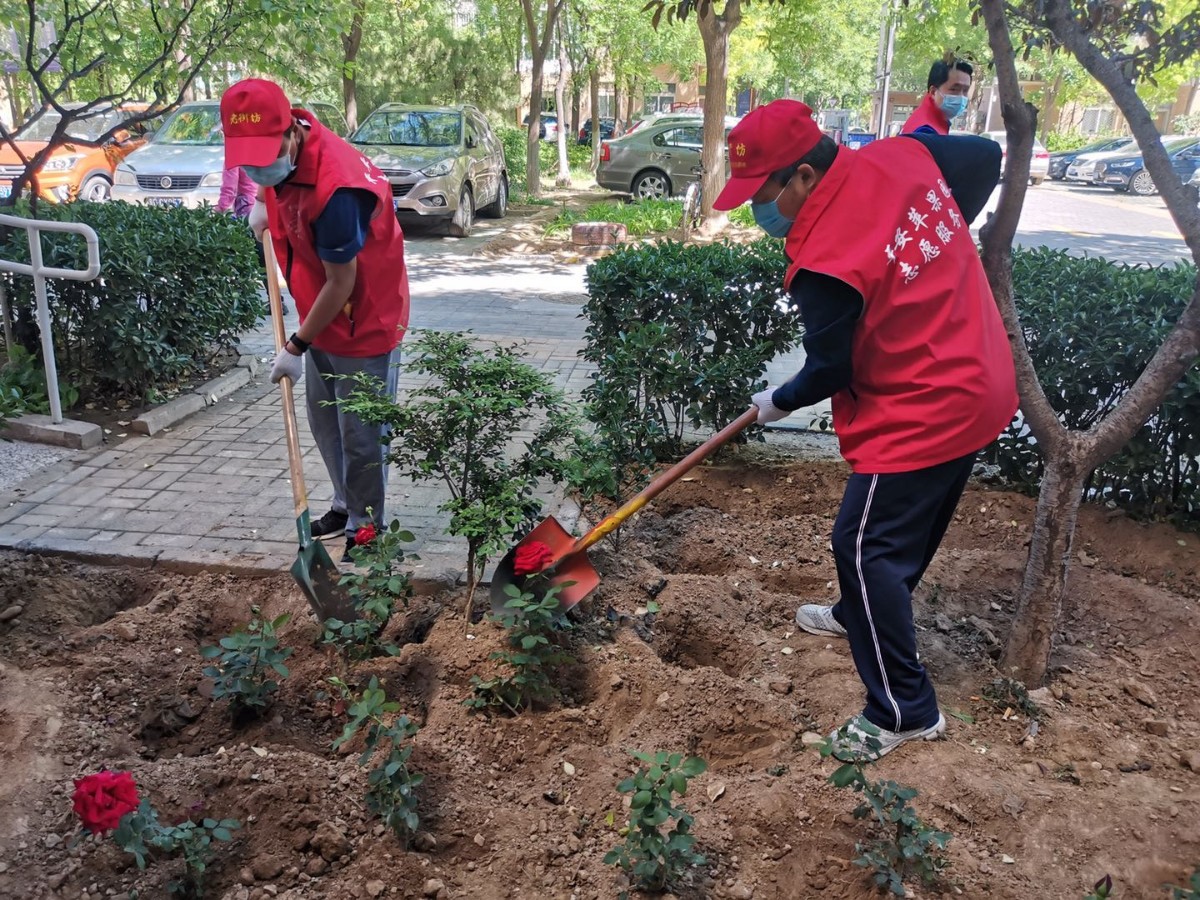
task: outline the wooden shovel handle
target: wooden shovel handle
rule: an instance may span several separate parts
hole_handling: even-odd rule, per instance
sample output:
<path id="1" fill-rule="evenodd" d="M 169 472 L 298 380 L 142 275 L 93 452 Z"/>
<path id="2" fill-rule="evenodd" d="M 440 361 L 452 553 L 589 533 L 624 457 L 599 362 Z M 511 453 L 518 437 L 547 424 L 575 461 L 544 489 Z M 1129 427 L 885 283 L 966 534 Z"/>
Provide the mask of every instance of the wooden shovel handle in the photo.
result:
<path id="1" fill-rule="evenodd" d="M 679 462 L 656 478 L 642 491 L 576 541 L 570 552 L 577 553 L 591 547 L 621 525 L 667 488 L 747 427 L 756 422 L 759 410 L 756 406 L 752 406 L 736 420 L 714 435 Z"/>
<path id="2" fill-rule="evenodd" d="M 294 510 L 297 520 L 308 508 L 293 392 L 293 384 L 290 378 L 285 377 L 280 380 L 283 403 L 284 423 L 288 452 L 290 475 L 294 504 Z M 287 341 L 283 319 L 282 303 L 277 264 L 270 231 L 263 230 L 263 246 L 270 307 L 276 351 L 282 351 Z"/>

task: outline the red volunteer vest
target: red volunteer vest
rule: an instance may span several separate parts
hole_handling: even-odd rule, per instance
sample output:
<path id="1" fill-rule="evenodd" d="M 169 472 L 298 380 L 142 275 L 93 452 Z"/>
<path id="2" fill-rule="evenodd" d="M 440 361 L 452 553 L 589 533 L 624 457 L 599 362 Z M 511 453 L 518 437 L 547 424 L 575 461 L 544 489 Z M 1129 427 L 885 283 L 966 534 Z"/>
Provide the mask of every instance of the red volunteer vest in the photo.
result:
<path id="1" fill-rule="evenodd" d="M 944 112 L 937 105 L 935 95 L 927 92 L 923 100 L 906 121 L 901 132 L 905 134 L 911 133 L 921 126 L 929 126 L 938 133 L 946 136 L 949 132 L 950 122 Z"/>
<path id="2" fill-rule="evenodd" d="M 804 204 L 788 236 L 786 250 L 792 262 L 784 282 L 787 287 L 801 268 L 835 277 L 860 291 L 865 306 L 853 340 L 851 386 L 832 397 L 834 424 L 842 454 L 856 472 L 870 474 L 910 471 L 943 463 L 983 448 L 1009 424 L 1018 404 L 1010 345 L 968 227 L 931 155 L 917 140 L 899 137 L 871 143 L 856 152 L 842 148 L 828 172 Z"/>
<path id="3" fill-rule="evenodd" d="M 363 188 L 376 196 L 378 203 L 364 246 L 356 257 L 357 277 L 346 308 L 311 342 L 318 349 L 335 355 L 360 358 L 388 354 L 400 343 L 409 321 L 409 291 L 405 263 L 402 231 L 393 212 L 391 188 L 387 178 L 360 153 L 324 127 L 306 110 L 292 109 L 293 116 L 310 124 L 294 176 L 281 189 L 266 189 L 268 219 L 276 254 L 285 272 L 301 321 L 305 320 L 326 280 L 324 264 L 316 253 L 313 225 L 337 188 Z"/>

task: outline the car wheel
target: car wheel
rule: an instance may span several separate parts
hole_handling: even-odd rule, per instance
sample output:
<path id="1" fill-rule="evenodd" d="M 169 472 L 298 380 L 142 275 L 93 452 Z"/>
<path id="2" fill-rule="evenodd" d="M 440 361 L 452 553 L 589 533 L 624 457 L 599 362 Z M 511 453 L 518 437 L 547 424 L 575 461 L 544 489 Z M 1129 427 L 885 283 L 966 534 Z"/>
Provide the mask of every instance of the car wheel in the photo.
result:
<path id="1" fill-rule="evenodd" d="M 107 202 L 111 197 L 111 183 L 101 175 L 94 175 L 86 179 L 81 186 L 79 194 L 80 199 L 91 202 Z"/>
<path id="2" fill-rule="evenodd" d="M 634 179 L 630 192 L 638 199 L 665 199 L 671 196 L 671 185 L 668 176 L 661 171 L 652 169 L 641 173 Z"/>
<path id="3" fill-rule="evenodd" d="M 475 210 L 473 196 L 470 186 L 464 185 L 459 200 L 458 206 L 448 226 L 448 232 L 450 236 L 461 238 L 469 237 L 473 228 Z"/>
<path id="4" fill-rule="evenodd" d="M 1145 170 L 1141 170 L 1130 179 L 1129 186 L 1129 191 L 1139 196 L 1150 196 L 1157 193 L 1153 180 L 1149 173 Z"/>
<path id="5" fill-rule="evenodd" d="M 481 210 L 482 213 L 490 218 L 501 219 L 506 215 L 508 199 L 508 184 L 506 176 L 501 176 L 496 199 L 493 203 Z"/>

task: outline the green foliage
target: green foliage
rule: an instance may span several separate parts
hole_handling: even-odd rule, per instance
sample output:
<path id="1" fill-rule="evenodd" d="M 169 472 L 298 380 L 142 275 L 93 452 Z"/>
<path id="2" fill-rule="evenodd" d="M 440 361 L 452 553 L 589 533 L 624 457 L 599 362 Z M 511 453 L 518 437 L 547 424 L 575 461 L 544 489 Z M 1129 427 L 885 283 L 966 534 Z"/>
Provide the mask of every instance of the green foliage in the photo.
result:
<path id="1" fill-rule="evenodd" d="M 1193 113 L 1175 117 L 1172 124 L 1175 133 L 1192 135 L 1196 134 L 1200 134 L 1200 113 Z"/>
<path id="2" fill-rule="evenodd" d="M 1084 896 L 1084 900 L 1107 900 L 1115 895 L 1111 875 L 1106 874 L 1095 883 L 1091 892 Z"/>
<path id="3" fill-rule="evenodd" d="M 1153 268 L 1115 264 L 1101 259 L 1073 257 L 1045 248 L 1013 251 L 1013 284 L 1024 336 L 1041 385 L 1066 428 L 1086 432 L 1110 412 L 1126 394 L 1189 303 L 1198 277 L 1192 264 Z M 1086 498 L 1112 502 L 1140 515 L 1166 517 L 1184 526 L 1200 526 L 1200 367 L 1190 369 L 1122 451 L 1092 472 L 1085 484 Z M 999 474 L 1013 485 L 1034 492 L 1041 483 L 1045 464 L 1037 444 L 1018 418 L 984 453 L 984 460 L 999 468 Z"/>
<path id="4" fill-rule="evenodd" d="M 541 579 L 531 578 L 526 584 L 536 589 L 522 592 L 516 585 L 508 585 L 505 592 L 509 598 L 505 604 L 505 611 L 491 620 L 506 629 L 505 641 L 508 649 L 491 653 L 489 659 L 502 663 L 512 670 L 512 674 L 499 675 L 489 679 L 473 676 L 470 681 L 475 695 L 464 702 L 471 711 L 504 710 L 514 715 L 531 708 L 535 703 L 556 697 L 558 693 L 549 677 L 554 668 L 572 661 L 571 657 L 562 651 L 556 642 L 556 631 L 570 628 L 570 622 L 560 615 L 560 604 L 556 596 L 562 588 L 557 584 L 543 591 Z"/>
<path id="5" fill-rule="evenodd" d="M 1052 132 L 1048 134 L 1044 143 L 1050 153 L 1078 149 L 1101 139 L 1104 135 L 1087 134 L 1077 131 L 1068 131 L 1066 132 Z"/>
<path id="6" fill-rule="evenodd" d="M 1200 900 L 1200 867 L 1197 867 L 1190 878 L 1187 886 L 1168 885 L 1166 886 L 1171 892 L 1171 900 Z"/>
<path id="7" fill-rule="evenodd" d="M 873 870 L 876 885 L 902 897 L 907 896 L 904 880 L 916 876 L 926 885 L 935 884 L 949 861 L 942 855 L 952 836 L 926 826 L 909 803 L 919 795 L 917 789 L 889 781 L 872 781 L 865 776 L 865 760 L 841 763 L 828 780 L 838 788 L 849 787 L 862 798 L 852 814 L 857 820 L 873 815 L 877 836 L 867 843 L 856 842 L 856 865 Z M 871 754 L 879 750 L 878 730 L 860 717 L 858 726 L 868 732 L 864 743 Z M 832 757 L 836 747 L 831 736 L 817 746 L 823 759 Z M 853 741 L 846 725 L 836 735 L 841 742 Z"/>
<path id="8" fill-rule="evenodd" d="M 233 345 L 239 335 L 251 329 L 265 310 L 259 292 L 260 273 L 253 238 L 243 222 L 202 209 L 147 207 L 123 203 L 99 203 L 39 204 L 39 218 L 84 223 L 95 229 L 100 241 L 101 277 L 91 283 L 52 279 L 48 284 L 52 328 L 60 374 L 66 382 L 78 385 L 83 400 L 102 392 L 120 391 L 143 397 L 153 391 L 163 391 L 209 362 L 216 351 Z M 5 276 L 19 340 L 32 350 L 37 343 L 32 278 Z M 86 269 L 86 244 L 76 235 L 44 233 L 43 241 L 45 265 L 74 269 Z M 14 230 L 0 236 L 0 251 L 7 259 L 28 262 L 28 246 L 24 231 Z M 28 206 L 20 203 L 13 213 L 28 216 Z"/>
<path id="9" fill-rule="evenodd" d="M 420 824 L 415 790 L 424 782 L 424 775 L 411 770 L 410 760 L 413 749 L 411 741 L 420 729 L 407 716 L 397 715 L 399 703 L 388 700 L 376 677 L 372 676 L 367 687 L 359 697 L 354 698 L 345 683 L 334 677 L 329 681 L 342 692 L 343 698 L 352 700 L 348 709 L 349 721 L 333 744 L 334 751 L 362 732 L 364 748 L 359 757 L 358 764 L 365 767 L 375 759 L 377 764 L 368 772 L 368 788 L 365 799 L 368 810 L 381 818 L 405 845 L 416 832 Z"/>
<path id="10" fill-rule="evenodd" d="M 1029 696 L 1026 686 L 1021 681 L 1007 677 L 999 677 L 991 681 L 982 691 L 983 695 L 991 702 L 993 706 L 1002 711 L 1009 707 L 1015 708 L 1031 719 L 1038 719 L 1042 717 L 1042 710 Z"/>
<path id="11" fill-rule="evenodd" d="M 387 457 L 404 478 L 442 481 L 452 494 L 438 509 L 451 515 L 447 533 L 466 538 L 473 589 L 489 558 L 508 547 L 514 536 L 527 530 L 541 517 L 541 502 L 533 493 L 543 482 L 562 483 L 571 472 L 570 451 L 578 435 L 577 420 L 553 379 L 525 363 L 515 346 L 493 346 L 489 351 L 476 345 L 467 333 L 425 331 L 408 349 L 407 374 L 423 382 L 400 404 L 382 396 L 365 378 L 342 406 L 372 424 L 387 425 L 394 438 Z"/>
<path id="12" fill-rule="evenodd" d="M 743 204 L 729 211 L 728 216 L 730 222 L 745 227 L 756 227 L 756 225 L 750 204 Z"/>
<path id="13" fill-rule="evenodd" d="M 665 752 L 647 753 L 634 750 L 630 754 L 641 763 L 636 773 L 617 785 L 618 792 L 631 795 L 630 817 L 624 843 L 609 851 L 604 858 L 604 864 L 615 864 L 625 871 L 636 884 L 649 891 L 660 891 L 681 877 L 689 867 L 703 865 L 707 859 L 695 851 L 695 837 L 690 833 L 695 819 L 676 800 L 685 796 L 689 780 L 705 772 L 708 766 L 703 759 Z M 674 821 L 674 827 L 664 833 L 661 826 Z"/>
<path id="14" fill-rule="evenodd" d="M 564 207 L 560 212 L 546 227 L 546 235 L 554 235 L 569 232 L 573 225 L 580 222 L 605 222 L 625 225 L 629 235 L 638 237 L 668 232 L 678 228 L 682 213 L 682 202 L 677 200 L 643 200 L 635 202 L 607 201 L 592 204 L 583 210 L 568 209 Z"/>
<path id="15" fill-rule="evenodd" d="M 523 193 L 528 190 L 526 149 L 527 133 L 525 129 L 509 125 L 503 125 L 494 129 L 503 146 L 510 185 L 514 193 Z M 589 172 L 591 163 L 590 146 L 581 146 L 568 134 L 566 144 L 568 163 L 574 177 L 580 177 Z M 557 170 L 557 143 L 553 141 L 539 141 L 539 159 L 541 175 L 553 177 Z"/>
<path id="16" fill-rule="evenodd" d="M 113 839 L 122 850 L 134 856 L 139 870 L 144 870 L 150 857 L 157 852 L 169 857 L 181 856 L 185 867 L 181 876 L 168 882 L 167 888 L 170 895 L 192 900 L 200 900 L 204 891 L 204 876 L 213 859 L 212 841 L 232 841 L 232 832 L 242 827 L 237 819 L 204 819 L 199 823 L 188 820 L 176 825 L 163 825 L 148 799 L 143 798 L 137 810 L 124 816 L 113 833 Z"/>
<path id="17" fill-rule="evenodd" d="M 252 618 L 247 627 L 219 640 L 219 645 L 200 648 L 203 658 L 217 660 L 216 664 L 203 668 L 203 674 L 214 680 L 213 699 L 228 698 L 231 713 L 235 719 L 261 716 L 274 700 L 272 696 L 280 687 L 272 677 L 273 673 L 285 678 L 289 674 L 284 662 L 294 651 L 290 648 L 280 648 L 276 630 L 290 619 L 290 614 L 283 614 L 272 620 L 260 619 L 261 609 L 257 606 L 251 606 Z"/>
<path id="18" fill-rule="evenodd" d="M 781 286 L 786 263 L 780 241 L 767 239 L 741 246 L 725 242 L 706 245 L 685 245 L 670 241 L 624 248 L 593 263 L 588 270 L 588 300 L 583 311 L 588 320 L 583 358 L 598 367 L 584 393 L 598 438 L 618 470 L 678 453 L 685 428 L 717 430 L 747 410 L 752 393 L 764 386 L 761 374 L 768 361 L 797 344 L 801 327 Z"/>
<path id="19" fill-rule="evenodd" d="M 7 350 L 8 360 L 0 366 L 0 425 L 6 419 L 29 413 L 47 414 L 51 411 L 43 366 L 40 359 L 17 343 Z M 60 379 L 59 386 L 60 401 L 63 409 L 68 409 L 78 401 L 78 390 Z"/>
<path id="20" fill-rule="evenodd" d="M 356 546 L 350 551 L 357 568 L 342 575 L 339 584 L 345 587 L 358 615 L 357 621 L 344 622 L 333 617 L 325 621 L 321 641 L 335 647 L 345 658 L 359 660 L 382 653 L 393 655 L 399 651 L 394 645 L 380 643 L 379 637 L 392 617 L 397 599 L 407 608 L 413 591 L 409 574 L 400 570 L 406 560 L 420 559 L 414 554 L 406 554 L 400 544 L 414 541 L 413 533 L 402 529 L 398 520 L 394 520 L 368 544 Z"/>

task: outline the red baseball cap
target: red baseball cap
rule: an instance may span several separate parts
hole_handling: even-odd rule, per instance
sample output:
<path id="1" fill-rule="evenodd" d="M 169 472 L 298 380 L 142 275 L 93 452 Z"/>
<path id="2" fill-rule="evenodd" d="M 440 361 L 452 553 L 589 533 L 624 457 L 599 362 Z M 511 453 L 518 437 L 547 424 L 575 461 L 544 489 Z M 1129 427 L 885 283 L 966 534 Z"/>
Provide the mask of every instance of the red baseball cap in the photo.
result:
<path id="1" fill-rule="evenodd" d="M 262 79 L 245 79 L 229 87 L 223 95 L 220 104 L 221 120 L 224 133 L 225 161 L 226 168 L 245 165 L 264 166 L 273 162 L 279 157 L 283 134 L 292 126 L 293 119 L 289 102 L 282 89 L 275 83 Z"/>
<path id="2" fill-rule="evenodd" d="M 731 177 L 714 203 L 714 208 L 721 210 L 732 209 L 746 202 L 756 193 L 771 174 L 796 162 L 816 146 L 823 134 L 813 117 L 811 108 L 798 100 L 780 99 L 752 110 L 730 132 L 728 138 L 728 155 Z"/>

